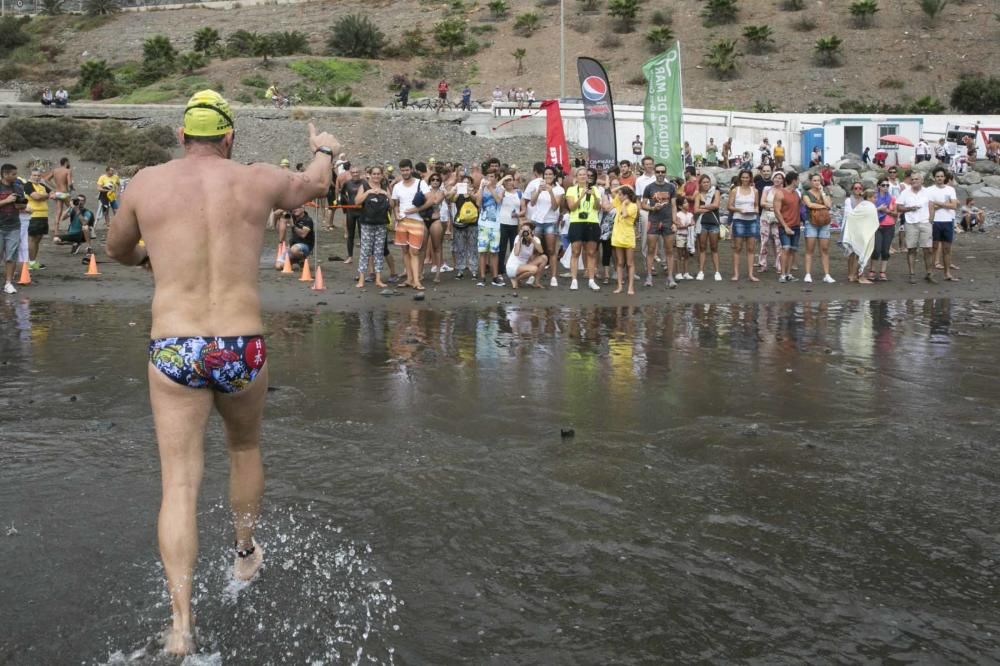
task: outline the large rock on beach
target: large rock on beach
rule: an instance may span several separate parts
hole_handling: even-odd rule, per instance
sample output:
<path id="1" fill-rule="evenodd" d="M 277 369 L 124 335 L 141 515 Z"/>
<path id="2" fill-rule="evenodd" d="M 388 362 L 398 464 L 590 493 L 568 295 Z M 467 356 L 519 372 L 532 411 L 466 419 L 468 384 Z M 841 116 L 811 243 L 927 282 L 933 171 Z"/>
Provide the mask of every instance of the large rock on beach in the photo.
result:
<path id="1" fill-rule="evenodd" d="M 939 163 L 936 159 L 932 158 L 931 160 L 921 162 L 913 165 L 913 170 L 926 173 L 930 172 L 931 170 L 939 165 Z"/>
<path id="2" fill-rule="evenodd" d="M 974 185 L 983 183 L 983 177 L 979 172 L 971 171 L 966 173 L 957 175 L 956 178 L 956 182 L 965 185 Z"/>
<path id="3" fill-rule="evenodd" d="M 848 190 L 837 185 L 830 186 L 830 194 L 832 198 L 836 201 L 841 201 L 847 197 Z"/>
<path id="4" fill-rule="evenodd" d="M 978 199 L 983 198 L 1000 198 L 1000 188 L 994 187 L 981 187 L 972 192 L 971 196 Z"/>
<path id="5" fill-rule="evenodd" d="M 1000 164 L 995 163 L 987 160 L 977 160 L 971 167 L 976 171 L 982 174 L 1000 175 Z"/>
<path id="6" fill-rule="evenodd" d="M 983 176 L 983 182 L 986 186 L 993 187 L 1000 187 L 1000 176 L 991 175 Z"/>
<path id="7" fill-rule="evenodd" d="M 836 165 L 836 170 L 850 170 L 859 172 L 865 169 L 865 165 L 860 160 L 860 158 L 855 159 L 850 158 L 839 161 Z"/>

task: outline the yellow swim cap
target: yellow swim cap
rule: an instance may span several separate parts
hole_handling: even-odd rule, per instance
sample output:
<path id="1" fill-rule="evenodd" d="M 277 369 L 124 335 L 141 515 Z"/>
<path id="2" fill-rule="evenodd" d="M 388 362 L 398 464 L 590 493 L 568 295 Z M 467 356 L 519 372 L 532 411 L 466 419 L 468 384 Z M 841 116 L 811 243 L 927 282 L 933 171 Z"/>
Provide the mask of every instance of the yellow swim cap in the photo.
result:
<path id="1" fill-rule="evenodd" d="M 210 137 L 221 136 L 234 129 L 233 115 L 228 102 L 218 93 L 207 89 L 195 93 L 188 102 L 184 114 L 183 130 L 186 135 L 197 137 Z"/>
<path id="2" fill-rule="evenodd" d="M 290 166 L 290 161 L 286 158 L 285 158 L 280 161 L 280 166 Z"/>

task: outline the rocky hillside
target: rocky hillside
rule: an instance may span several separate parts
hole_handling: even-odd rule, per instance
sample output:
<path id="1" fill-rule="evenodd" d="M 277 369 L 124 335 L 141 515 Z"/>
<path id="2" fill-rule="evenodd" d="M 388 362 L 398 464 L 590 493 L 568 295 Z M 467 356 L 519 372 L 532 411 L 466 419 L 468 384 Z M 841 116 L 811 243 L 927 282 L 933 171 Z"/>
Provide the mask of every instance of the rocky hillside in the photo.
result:
<path id="1" fill-rule="evenodd" d="M 643 92 L 640 66 L 653 53 L 646 36 L 657 22 L 681 39 L 686 106 L 750 111 L 753 107 L 784 111 L 805 111 L 809 106 L 835 108 L 845 101 L 910 100 L 928 96 L 946 103 L 960 73 L 992 73 L 1000 69 L 1000 54 L 996 48 L 1000 30 L 994 2 L 951 1 L 933 22 L 921 11 L 919 0 L 880 0 L 871 29 L 858 29 L 850 18 L 850 0 L 801 0 L 802 11 L 784 11 L 794 0 L 739 0 L 736 23 L 707 28 L 701 15 L 709 0 L 679 0 L 669 3 L 641 0 L 631 32 L 619 33 L 619 21 L 607 15 L 609 0 L 567 0 L 567 95 L 575 96 L 575 56 L 596 56 L 608 68 L 617 102 L 641 103 Z M 193 9 L 123 13 L 107 20 L 82 17 L 41 17 L 32 22 L 33 45 L 13 50 L 0 64 L 0 78 L 12 73 L 37 83 L 73 85 L 81 61 L 97 58 L 126 69 L 141 60 L 144 39 L 165 34 L 181 52 L 192 49 L 194 32 L 204 26 L 216 27 L 224 38 L 237 29 L 265 32 L 298 30 L 307 34 L 314 54 L 324 54 L 331 25 L 341 16 L 357 12 L 368 16 L 386 35 L 388 44 L 399 44 L 405 30 L 417 29 L 435 56 L 357 62 L 326 83 L 350 88 L 355 99 L 367 106 L 381 106 L 391 97 L 387 87 L 394 75 L 403 74 L 433 83 L 439 75 L 447 76 L 456 87 L 469 82 L 477 98 L 488 98 L 494 85 L 533 87 L 540 98 L 559 94 L 559 0 L 506 0 L 510 10 L 504 18 L 495 18 L 487 0 L 428 1 L 424 0 L 338 0 L 277 6 L 265 4 L 228 10 Z M 302 57 L 285 57 L 264 67 L 258 58 L 215 59 L 189 77 L 176 76 L 143 89 L 129 91 L 129 102 L 179 100 L 192 88 L 208 83 L 225 89 L 227 96 L 249 102 L 260 100 L 263 80 L 275 80 L 286 86 L 303 79 L 289 67 Z M 434 44 L 434 25 L 448 16 L 466 21 L 467 35 L 480 45 L 474 56 L 449 56 Z M 708 46 L 720 39 L 736 39 L 736 78 L 720 82 L 703 63 Z M 832 35 L 841 38 L 839 66 L 817 66 L 814 54 L 816 39 Z M 774 48 L 752 55 L 742 32 L 750 26 L 769 26 Z M 530 35 L 515 26 L 520 15 L 536 13 L 538 28 Z M 522 74 L 512 54 L 524 48 Z"/>

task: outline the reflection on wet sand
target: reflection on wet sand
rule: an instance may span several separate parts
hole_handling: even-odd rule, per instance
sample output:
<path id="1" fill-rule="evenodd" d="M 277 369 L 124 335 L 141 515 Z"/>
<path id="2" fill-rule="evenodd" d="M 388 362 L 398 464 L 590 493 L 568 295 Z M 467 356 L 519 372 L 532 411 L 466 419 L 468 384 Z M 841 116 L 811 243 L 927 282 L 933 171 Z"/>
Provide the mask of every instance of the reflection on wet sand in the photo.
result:
<path id="1" fill-rule="evenodd" d="M 244 594 L 226 593 L 225 468 L 221 435 L 213 430 L 207 443 L 198 609 L 206 654 L 220 654 L 221 663 L 493 663 L 574 664 L 701 662 L 801 663 L 864 662 L 994 663 L 1000 661 L 990 567 L 999 557 L 994 516 L 1000 511 L 995 388 L 1000 316 L 994 303 L 923 301 L 753 303 L 587 308 L 563 307 L 276 313 L 266 319 L 272 382 L 265 424 L 268 506 L 260 537 L 274 559 L 260 582 Z M 104 661 L 110 653 L 142 650 L 167 619 L 152 523 L 159 496 L 144 373 L 148 315 L 131 309 L 8 300 L 0 304 L 0 558 L 17 575 L 0 577 L 0 661 L 19 664 Z M 575 438 L 560 438 L 563 426 L 575 427 Z"/>

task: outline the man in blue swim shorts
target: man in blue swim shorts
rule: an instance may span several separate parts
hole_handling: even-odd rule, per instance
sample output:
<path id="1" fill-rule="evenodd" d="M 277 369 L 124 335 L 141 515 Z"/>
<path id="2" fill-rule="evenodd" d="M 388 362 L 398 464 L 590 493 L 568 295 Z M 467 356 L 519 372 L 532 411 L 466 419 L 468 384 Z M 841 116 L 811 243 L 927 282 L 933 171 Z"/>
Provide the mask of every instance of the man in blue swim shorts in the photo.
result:
<path id="1" fill-rule="evenodd" d="M 235 578 L 249 582 L 261 567 L 263 552 L 253 538 L 263 492 L 264 478 L 259 444 L 263 409 L 267 390 L 267 367 L 257 277 L 266 219 L 273 209 L 291 210 L 325 194 L 330 184 L 333 156 L 341 150 L 336 138 L 309 125 L 309 145 L 315 157 L 303 173 L 263 164 L 244 165 L 230 160 L 234 138 L 234 118 L 230 106 L 217 92 L 207 90 L 196 93 L 186 105 L 182 129 L 177 132 L 184 149 L 184 157 L 141 170 L 132 181 L 107 238 L 107 254 L 125 265 L 143 266 L 156 272 L 148 369 L 150 397 L 161 463 L 162 491 L 158 535 L 172 609 L 172 627 L 165 633 L 165 651 L 183 655 L 195 650 L 191 598 L 198 541 L 196 510 L 203 465 L 203 437 L 208 418 L 213 408 L 222 416 L 230 458 L 230 500 L 235 525 Z"/>

